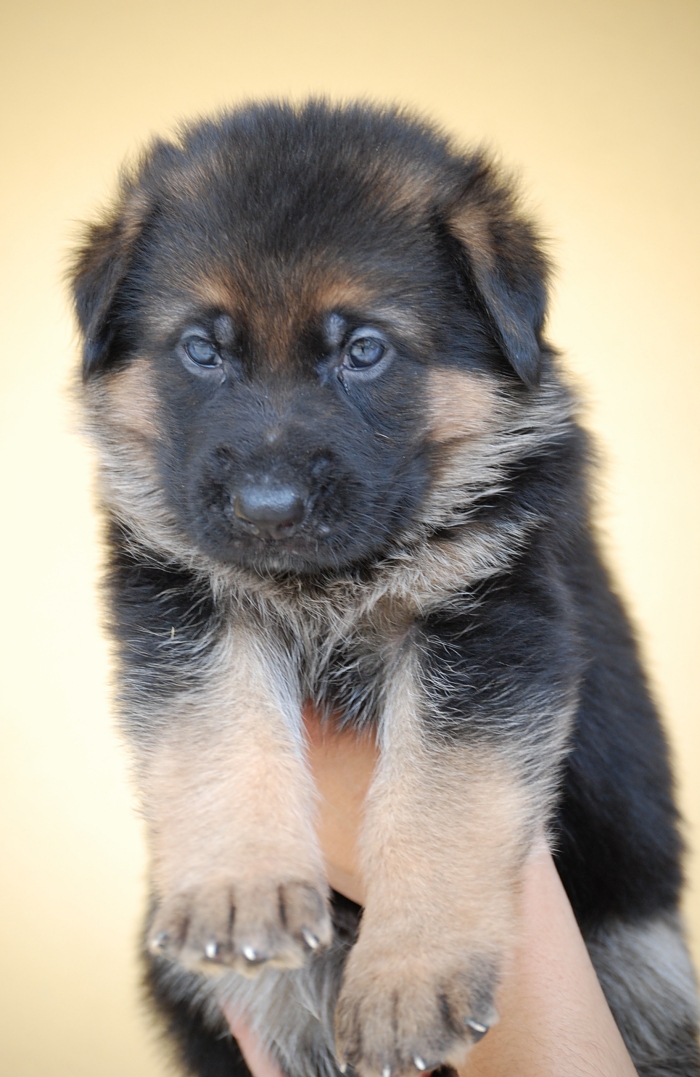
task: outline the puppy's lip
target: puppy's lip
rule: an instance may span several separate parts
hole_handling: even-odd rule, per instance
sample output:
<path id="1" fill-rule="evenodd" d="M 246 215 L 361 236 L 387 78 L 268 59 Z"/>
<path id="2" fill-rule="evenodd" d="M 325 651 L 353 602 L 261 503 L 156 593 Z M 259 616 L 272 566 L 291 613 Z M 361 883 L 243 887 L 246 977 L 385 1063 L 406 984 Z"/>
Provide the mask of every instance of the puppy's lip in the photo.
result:
<path id="1" fill-rule="evenodd" d="M 260 532 L 258 528 L 252 523 L 250 521 L 246 521 L 235 512 L 235 506 L 233 509 L 233 514 L 237 516 L 240 522 L 239 526 L 241 526 L 248 533 L 256 536 L 260 536 Z"/>
<path id="2" fill-rule="evenodd" d="M 308 538 L 307 529 L 304 525 L 305 521 L 300 524 L 276 525 L 273 533 L 268 529 L 260 527 L 236 513 L 234 505 L 232 505 L 225 510 L 225 514 L 233 525 L 233 533 L 231 537 L 235 540 L 255 539 L 256 543 L 271 550 L 279 546 L 291 545 L 291 540 L 296 540 L 301 537 Z M 330 529 L 324 526 L 320 528 L 316 528 L 317 532 L 325 538 L 330 532 Z"/>
<path id="3" fill-rule="evenodd" d="M 342 524 L 306 522 L 302 528 L 286 538 L 272 539 L 254 531 L 241 520 L 235 518 L 231 506 L 225 530 L 219 527 L 217 533 L 192 536 L 202 551 L 224 566 L 246 570 L 264 576 L 281 574 L 287 577 L 310 577 L 351 570 L 355 565 L 367 563 L 368 554 L 361 541 L 348 542 Z M 370 559 L 382 554 L 378 545 L 369 552 Z"/>
<path id="4" fill-rule="evenodd" d="M 263 548 L 273 553 L 275 549 L 282 547 L 292 552 L 307 553 L 310 549 L 314 549 L 320 540 L 325 544 L 333 537 L 330 528 L 325 525 L 314 529 L 303 528 L 296 526 L 278 529 L 276 534 L 271 534 L 253 525 L 236 520 L 237 532 L 231 537 L 236 541 L 252 540 L 256 548 Z"/>

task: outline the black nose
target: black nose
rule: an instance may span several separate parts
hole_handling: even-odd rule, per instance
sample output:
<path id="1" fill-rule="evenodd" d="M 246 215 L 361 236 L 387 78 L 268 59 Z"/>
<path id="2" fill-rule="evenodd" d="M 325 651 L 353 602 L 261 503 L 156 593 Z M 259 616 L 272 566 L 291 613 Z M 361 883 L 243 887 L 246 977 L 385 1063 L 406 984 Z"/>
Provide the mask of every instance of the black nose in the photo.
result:
<path id="1" fill-rule="evenodd" d="M 252 525 L 256 531 L 261 532 L 274 539 L 282 539 L 292 534 L 303 520 L 306 510 L 306 500 L 304 492 L 293 486 L 284 484 L 259 483 L 242 486 L 233 497 L 234 514 L 240 519 Z"/>

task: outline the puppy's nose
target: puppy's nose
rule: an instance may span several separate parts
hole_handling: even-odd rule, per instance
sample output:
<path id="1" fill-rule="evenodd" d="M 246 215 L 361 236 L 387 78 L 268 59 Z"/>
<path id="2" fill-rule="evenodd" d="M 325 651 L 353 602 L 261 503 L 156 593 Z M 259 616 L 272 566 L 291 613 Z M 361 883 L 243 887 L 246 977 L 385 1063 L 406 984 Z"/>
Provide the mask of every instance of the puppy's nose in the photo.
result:
<path id="1" fill-rule="evenodd" d="M 240 488 L 233 498 L 234 513 L 240 519 L 252 525 L 257 530 L 274 539 L 282 539 L 292 534 L 304 518 L 306 511 L 306 502 L 305 493 L 292 485 L 284 484 L 259 483 L 246 485 Z"/>

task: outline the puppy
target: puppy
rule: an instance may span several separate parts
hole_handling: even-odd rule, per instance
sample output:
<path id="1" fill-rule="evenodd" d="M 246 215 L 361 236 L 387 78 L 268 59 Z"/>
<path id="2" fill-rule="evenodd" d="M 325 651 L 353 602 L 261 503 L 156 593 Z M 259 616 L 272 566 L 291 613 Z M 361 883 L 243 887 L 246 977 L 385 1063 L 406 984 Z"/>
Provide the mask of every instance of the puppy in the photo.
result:
<path id="1" fill-rule="evenodd" d="M 116 203 L 102 221 L 89 227 L 74 264 L 73 285 L 84 348 L 82 395 L 88 430 L 97 448 L 109 553 L 107 588 L 119 662 L 119 701 L 149 833 L 153 900 L 144 945 L 150 988 L 188 1072 L 207 1077 L 246 1072 L 221 1016 L 222 1000 L 241 1007 L 289 1077 L 333 1077 L 348 1064 L 362 1077 L 403 1077 L 460 1061 L 497 1018 L 493 996 L 511 949 L 519 874 L 535 834 L 549 827 L 560 872 L 606 994 L 640 1074 L 698 1074 L 696 993 L 678 915 L 681 850 L 665 743 L 623 611 L 599 558 L 589 518 L 587 441 L 544 331 L 548 265 L 533 225 L 521 213 L 509 183 L 483 155 L 459 153 L 441 134 L 400 112 L 313 102 L 299 108 L 275 104 L 247 107 L 183 129 L 177 142 L 156 141 L 122 182 Z M 369 797 L 361 851 L 368 894 L 358 933 L 359 910 L 329 893 L 314 827 L 314 791 L 305 759 L 301 712 L 305 701 L 376 738 L 380 758 Z"/>

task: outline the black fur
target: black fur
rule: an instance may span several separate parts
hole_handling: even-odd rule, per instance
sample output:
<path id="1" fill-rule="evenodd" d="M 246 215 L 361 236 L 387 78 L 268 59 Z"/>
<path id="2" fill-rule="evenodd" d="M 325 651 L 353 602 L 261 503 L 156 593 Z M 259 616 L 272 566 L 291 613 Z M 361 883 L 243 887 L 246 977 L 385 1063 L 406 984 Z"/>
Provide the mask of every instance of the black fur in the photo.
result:
<path id="1" fill-rule="evenodd" d="M 120 660 L 124 723 L 134 741 L 158 746 L 158 724 L 149 725 L 148 709 L 206 687 L 217 647 L 234 619 L 265 633 L 298 673 L 300 694 L 351 723 L 379 726 L 397 633 L 404 632 L 419 656 L 429 734 L 455 746 L 496 745 L 557 796 L 554 811 L 542 792 L 559 871 L 584 934 L 597 939 L 615 924 L 639 925 L 673 913 L 679 902 L 682 851 L 665 742 L 624 612 L 601 563 L 591 528 L 588 495 L 589 451 L 553 353 L 543 338 L 548 267 L 534 228 L 519 211 L 509 184 L 481 154 L 461 155 L 436 131 L 397 112 L 312 103 L 300 109 L 275 105 L 249 107 L 184 129 L 177 143 L 156 142 L 126 180 L 112 215 L 90 229 L 74 266 L 76 309 L 84 338 L 83 379 L 91 430 L 103 454 L 104 498 L 110 518 L 108 591 Z M 475 477 L 455 478 L 450 502 L 432 502 L 454 445 L 432 437 L 426 423 L 432 371 L 466 373 L 489 384 L 512 419 L 494 435 L 493 460 Z M 206 1077 L 246 1074 L 245 1066 L 194 977 L 174 988 L 170 961 L 148 957 L 150 989 L 191 1073 Z M 379 613 L 358 614 L 341 634 L 325 609 L 343 617 L 405 569 L 438 551 L 462 551 L 478 530 L 495 562 L 431 598 L 390 599 Z M 134 434 L 124 459 L 112 393 L 121 373 L 146 361 L 158 432 Z M 698 1074 L 693 1020 L 680 1015 L 676 1057 L 671 1025 L 663 1059 L 629 1041 L 641 1073 Z M 355 341 L 382 350 L 376 364 L 355 366 Z M 136 483 L 140 444 L 151 469 Z M 260 498 L 267 499 L 263 524 L 253 513 Z M 555 745 L 567 740 L 563 764 Z"/>

